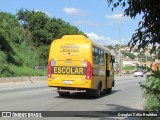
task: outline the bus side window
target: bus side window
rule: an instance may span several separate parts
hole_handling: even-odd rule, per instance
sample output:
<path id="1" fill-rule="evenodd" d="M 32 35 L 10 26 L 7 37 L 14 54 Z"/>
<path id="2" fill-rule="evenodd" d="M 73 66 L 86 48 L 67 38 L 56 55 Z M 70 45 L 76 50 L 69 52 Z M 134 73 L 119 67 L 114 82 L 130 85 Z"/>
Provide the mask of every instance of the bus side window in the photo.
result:
<path id="1" fill-rule="evenodd" d="M 99 53 L 100 53 L 100 60 L 99 58 L 100 62 L 100 65 L 104 65 L 104 53 L 101 49 Z"/>
<path id="2" fill-rule="evenodd" d="M 98 48 L 95 48 L 95 53 L 96 57 L 95 55 L 96 60 L 96 64 L 99 64 L 99 52 Z"/>
<path id="3" fill-rule="evenodd" d="M 93 56 L 93 60 L 94 62 L 96 58 L 95 57 L 95 47 L 92 48 Z"/>
<path id="4" fill-rule="evenodd" d="M 95 47 L 92 48 L 93 54 L 93 63 L 96 64 L 96 56 Z"/>
<path id="5" fill-rule="evenodd" d="M 94 64 L 99 64 L 99 49 L 95 47 L 94 47 L 93 51 L 94 49 L 93 54 L 93 58 Z"/>

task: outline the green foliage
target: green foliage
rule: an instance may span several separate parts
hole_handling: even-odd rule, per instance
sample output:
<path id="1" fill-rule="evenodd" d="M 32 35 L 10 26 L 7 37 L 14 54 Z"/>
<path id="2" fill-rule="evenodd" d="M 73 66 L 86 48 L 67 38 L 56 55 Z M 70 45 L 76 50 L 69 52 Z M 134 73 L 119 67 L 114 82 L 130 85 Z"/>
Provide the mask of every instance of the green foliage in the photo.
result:
<path id="1" fill-rule="evenodd" d="M 11 65 L 7 66 L 7 69 L 6 69 L 8 73 L 9 74 L 5 73 L 7 74 L 1 74 L 0 77 L 8 77 L 23 76 L 39 76 L 37 75 L 42 76 L 46 75 L 46 69 L 45 71 L 39 70 L 34 70 L 31 68 L 24 66 L 21 67 L 13 65 Z"/>
<path id="2" fill-rule="evenodd" d="M 147 101 L 146 105 L 146 109 L 152 109 L 150 110 L 160 109 L 160 93 L 159 95 L 160 91 L 160 71 L 158 71 L 156 72 L 151 75 L 147 77 L 147 80 L 145 84 L 141 84 L 142 89 L 143 87 L 144 93 L 144 97 L 145 97 Z"/>
<path id="3" fill-rule="evenodd" d="M 38 65 L 43 65 L 47 64 L 48 57 L 49 53 L 49 47 L 51 46 L 47 45 L 41 45 L 43 46 L 39 46 L 37 49 L 37 53 L 34 53 L 39 55 L 39 59 L 38 57 L 37 62 L 40 64 Z"/>
<path id="4" fill-rule="evenodd" d="M 126 51 L 122 52 L 124 56 L 127 56 L 132 59 L 136 59 L 134 58 L 136 57 L 133 53 L 125 52 Z"/>
<path id="5" fill-rule="evenodd" d="M 150 94 L 150 96 L 149 94 L 146 98 L 145 110 L 149 111 L 150 110 L 160 110 L 160 102 L 158 102 L 156 97 L 155 96 Z"/>
<path id="6" fill-rule="evenodd" d="M 17 12 L 16 16 L 9 13 L 1 12 L 0 13 L 0 64 L 1 62 L 0 71 L 0 76 L 13 76 L 38 75 L 42 75 L 43 72 L 34 71 L 32 70 L 32 66 L 38 66 L 40 65 L 47 66 L 48 57 L 49 49 L 51 43 L 54 39 L 62 37 L 65 34 L 85 34 L 77 28 L 78 27 L 73 26 L 66 22 L 61 19 L 51 18 L 44 13 L 40 11 L 34 11 L 24 10 L 22 9 Z"/>
<path id="7" fill-rule="evenodd" d="M 2 75 L 4 74 L 9 75 L 10 73 L 9 69 L 9 65 L 7 64 L 10 64 L 21 65 L 19 61 L 17 59 L 17 52 L 15 50 L 14 44 L 12 43 L 16 43 L 19 44 L 23 39 L 20 38 L 22 37 L 20 33 L 21 29 L 20 25 L 19 25 L 18 21 L 15 17 L 14 15 L 8 13 L 4 13 L 0 12 L 0 29 L 1 27 L 0 32 L 0 48 L 1 52 L 0 53 L 0 60 L 1 64 L 0 71 Z"/>
<path id="8" fill-rule="evenodd" d="M 72 26 L 68 23 L 67 23 L 61 19 L 51 18 L 49 17 L 44 13 L 40 11 L 34 11 L 24 10 L 22 9 L 18 11 L 17 16 L 18 19 L 21 23 L 24 28 L 30 30 L 33 38 L 35 48 L 36 47 L 43 45 L 50 45 L 50 44 L 54 39 L 59 38 L 66 34 L 84 34 L 83 32 L 79 31 L 79 29 L 74 26 Z"/>
<path id="9" fill-rule="evenodd" d="M 21 23 L 24 28 L 25 29 L 29 30 L 31 33 L 33 44 L 33 45 L 37 50 L 37 52 L 40 58 L 38 59 L 39 63 L 39 65 L 42 65 L 47 64 L 47 60 L 48 56 L 49 47 L 51 43 L 54 39 L 59 38 L 66 34 L 84 34 L 83 32 L 79 31 L 79 29 L 74 26 L 72 26 L 68 23 L 67 23 L 61 19 L 51 18 L 49 17 L 44 13 L 40 11 L 34 11 L 24 10 L 22 9 L 18 11 L 17 16 L 18 19 Z"/>
<path id="10" fill-rule="evenodd" d="M 47 74 L 44 74 L 44 71 L 40 70 L 34 70 L 31 68 L 25 66 L 21 67 L 18 67 L 13 65 L 13 66 L 10 67 L 10 69 L 12 72 L 13 73 L 12 76 L 38 76 L 36 75 L 42 76 Z"/>
<path id="11" fill-rule="evenodd" d="M 33 47 L 28 45 L 28 44 L 23 43 L 23 44 L 20 45 L 15 48 L 15 49 L 17 52 L 17 56 L 15 58 L 18 62 L 19 60 L 19 62 L 22 66 L 26 66 L 31 67 L 35 65 L 39 65 L 39 54 L 37 54 L 37 50 Z"/>
<path id="12" fill-rule="evenodd" d="M 135 70 L 135 66 L 125 66 L 127 67 L 123 67 L 123 70 L 127 71 L 131 71 Z"/>

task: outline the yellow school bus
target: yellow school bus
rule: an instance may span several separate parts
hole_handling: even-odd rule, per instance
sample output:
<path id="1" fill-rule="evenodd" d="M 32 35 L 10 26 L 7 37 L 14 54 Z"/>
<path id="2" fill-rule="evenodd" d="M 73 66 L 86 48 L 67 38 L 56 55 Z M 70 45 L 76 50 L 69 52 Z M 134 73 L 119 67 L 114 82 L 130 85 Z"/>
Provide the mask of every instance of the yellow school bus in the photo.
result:
<path id="1" fill-rule="evenodd" d="M 51 45 L 49 54 L 48 67 L 48 86 L 51 87 L 56 87 L 58 92 L 60 96 L 64 96 L 68 95 L 73 92 L 87 92 L 87 94 L 97 97 L 100 97 L 101 93 L 101 92 L 106 91 L 110 92 L 112 91 L 112 87 L 114 87 L 114 70 L 113 66 L 114 62 L 114 58 L 109 49 L 92 41 L 85 36 L 81 35 L 64 35 L 61 39 L 57 39 L 52 42 Z"/>

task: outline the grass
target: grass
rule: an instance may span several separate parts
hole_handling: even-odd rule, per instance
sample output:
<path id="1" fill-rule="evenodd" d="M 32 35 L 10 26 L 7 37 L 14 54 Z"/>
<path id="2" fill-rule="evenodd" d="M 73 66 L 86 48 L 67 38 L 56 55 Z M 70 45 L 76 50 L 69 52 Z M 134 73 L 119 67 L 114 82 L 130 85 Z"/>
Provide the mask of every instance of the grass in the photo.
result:
<path id="1" fill-rule="evenodd" d="M 47 68 L 44 70 L 35 70 L 30 67 L 24 66 L 19 67 L 14 65 L 10 65 L 6 71 L 1 75 L 0 76 L 1 77 L 12 77 L 27 76 L 43 76 L 47 75 Z"/>
<path id="2" fill-rule="evenodd" d="M 127 71 L 131 71 L 135 70 L 135 66 L 125 66 L 127 67 L 123 67 L 123 70 Z"/>

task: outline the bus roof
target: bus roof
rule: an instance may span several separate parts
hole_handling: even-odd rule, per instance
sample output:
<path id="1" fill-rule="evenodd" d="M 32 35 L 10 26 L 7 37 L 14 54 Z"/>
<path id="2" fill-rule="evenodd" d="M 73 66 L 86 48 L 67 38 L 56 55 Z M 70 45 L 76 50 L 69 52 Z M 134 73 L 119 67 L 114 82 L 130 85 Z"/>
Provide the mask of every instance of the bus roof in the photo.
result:
<path id="1" fill-rule="evenodd" d="M 70 38 L 79 39 L 86 39 L 87 37 L 83 35 L 65 35 L 61 37 L 63 38 L 61 39 L 72 39 Z"/>
<path id="2" fill-rule="evenodd" d="M 103 46 L 103 45 L 97 43 L 91 40 L 94 46 L 100 49 L 104 50 L 105 53 L 111 54 L 111 52 L 108 48 Z"/>

